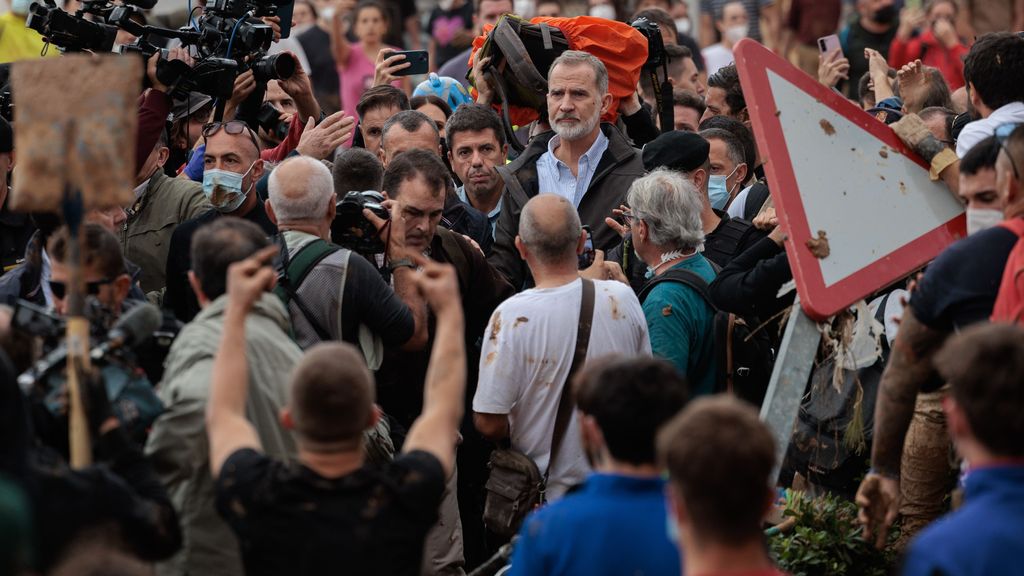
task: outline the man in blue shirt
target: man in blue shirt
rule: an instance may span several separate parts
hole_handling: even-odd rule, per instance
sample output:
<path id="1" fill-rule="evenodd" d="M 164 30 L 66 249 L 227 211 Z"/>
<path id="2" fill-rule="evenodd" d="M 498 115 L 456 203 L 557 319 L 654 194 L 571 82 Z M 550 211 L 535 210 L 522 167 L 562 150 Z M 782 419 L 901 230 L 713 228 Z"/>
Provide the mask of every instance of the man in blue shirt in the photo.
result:
<path id="1" fill-rule="evenodd" d="M 665 485 L 655 458 L 655 436 L 660 427 L 681 409 L 686 399 L 686 385 L 670 364 L 662 360 L 643 358 L 607 358 L 594 364 L 577 379 L 575 392 L 584 450 L 594 470 L 581 490 L 537 511 L 526 519 L 516 545 L 509 576 L 572 575 L 602 576 L 642 574 L 649 576 L 678 576 L 680 558 L 677 547 L 668 537 Z"/>
<path id="2" fill-rule="evenodd" d="M 1010 325 L 986 324 L 965 331 L 951 338 L 935 357 L 934 363 L 941 376 L 951 384 L 951 395 L 943 401 L 949 432 L 968 469 L 964 482 L 964 504 L 960 509 L 925 529 L 909 548 L 903 574 L 907 576 L 958 575 L 1024 575 L 1024 567 L 1019 560 L 1024 546 L 1024 450 L 1024 366 L 1024 327 Z"/>
<path id="3" fill-rule="evenodd" d="M 641 299 L 648 326 L 653 354 L 671 361 L 689 382 L 694 396 L 713 392 L 716 376 L 714 357 L 714 308 L 694 286 L 680 281 L 658 281 L 664 278 L 674 277 L 681 271 L 690 272 L 708 285 L 715 279 L 715 270 L 699 251 L 704 239 L 701 211 L 702 207 L 692 183 L 674 171 L 659 169 L 635 181 L 628 193 L 629 216 L 635 252 L 648 266 L 648 284 L 641 293 Z"/>

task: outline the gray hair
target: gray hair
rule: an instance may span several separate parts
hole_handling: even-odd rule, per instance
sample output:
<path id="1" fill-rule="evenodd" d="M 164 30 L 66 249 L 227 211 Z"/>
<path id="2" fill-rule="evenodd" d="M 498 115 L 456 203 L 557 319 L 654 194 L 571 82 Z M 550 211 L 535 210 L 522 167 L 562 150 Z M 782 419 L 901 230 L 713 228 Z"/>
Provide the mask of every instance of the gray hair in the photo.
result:
<path id="1" fill-rule="evenodd" d="M 576 250 L 582 229 L 581 221 L 575 207 L 566 199 L 558 196 L 558 206 L 555 210 L 560 210 L 561 214 L 549 211 L 546 215 L 549 222 L 542 224 L 538 219 L 537 199 L 544 197 L 556 197 L 552 194 L 541 194 L 533 198 L 525 205 L 521 214 L 518 233 L 521 240 L 532 254 L 543 263 L 550 264 L 558 263 L 575 258 Z M 552 218 L 558 223 L 554 226 L 549 225 Z"/>
<path id="2" fill-rule="evenodd" d="M 549 72 L 559 65 L 572 66 L 578 66 L 587 65 L 594 69 L 599 98 L 608 93 L 609 85 L 609 75 L 607 69 L 602 61 L 596 57 L 586 52 L 571 50 L 567 50 L 557 57 L 552 63 Z"/>
<path id="3" fill-rule="evenodd" d="M 702 205 L 698 197 L 698 193 L 692 182 L 675 172 L 664 168 L 660 168 L 634 181 L 629 190 L 627 202 L 636 218 L 644 221 L 649 228 L 650 242 L 655 245 L 684 250 L 701 246 L 704 240 L 703 227 L 701 217 Z"/>
<path id="4" fill-rule="evenodd" d="M 393 126 L 398 125 L 405 131 L 409 133 L 417 132 L 424 124 L 429 125 L 436 137 L 440 140 L 440 133 L 434 121 L 421 112 L 413 110 L 404 110 L 389 118 L 383 125 L 381 133 L 381 146 L 383 146 L 388 133 Z"/>
<path id="5" fill-rule="evenodd" d="M 333 179 L 330 171 L 324 164 L 313 158 L 305 156 L 296 156 L 285 160 L 271 172 L 268 183 L 269 199 L 275 215 L 279 223 L 320 220 L 325 217 L 334 189 Z"/>

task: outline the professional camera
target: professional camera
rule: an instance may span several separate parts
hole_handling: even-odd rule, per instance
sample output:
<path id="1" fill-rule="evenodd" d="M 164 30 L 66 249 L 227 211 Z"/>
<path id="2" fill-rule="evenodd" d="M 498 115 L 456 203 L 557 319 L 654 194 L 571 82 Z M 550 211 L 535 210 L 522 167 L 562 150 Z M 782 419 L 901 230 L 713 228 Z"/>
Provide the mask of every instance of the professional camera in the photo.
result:
<path id="1" fill-rule="evenodd" d="M 645 18 L 639 18 L 631 23 L 631 26 L 643 34 L 648 42 L 648 57 L 643 68 L 656 69 L 667 63 L 667 56 L 659 25 Z"/>
<path id="2" fill-rule="evenodd" d="M 285 139 L 288 133 L 290 126 L 288 121 L 285 121 L 280 118 L 281 112 L 268 102 L 263 103 L 256 116 L 256 120 L 259 126 L 278 141 Z"/>
<path id="3" fill-rule="evenodd" d="M 674 112 L 672 92 L 672 86 L 669 80 L 668 65 L 668 57 L 659 25 L 645 18 L 638 18 L 630 25 L 644 35 L 648 43 L 648 56 L 642 68 L 641 74 L 649 75 L 654 91 L 656 109 L 661 126 L 661 131 L 666 132 L 674 129 Z"/>
<path id="4" fill-rule="evenodd" d="M 382 205 L 385 200 L 384 196 L 376 191 L 349 191 L 336 205 L 336 215 L 331 227 L 332 242 L 364 255 L 377 254 L 385 251 L 384 241 L 380 236 L 375 226 L 363 216 L 363 210 L 368 209 L 382 219 L 388 219 L 390 215 L 387 209 Z"/>
<path id="5" fill-rule="evenodd" d="M 84 18 L 84 13 L 99 13 L 105 16 L 105 8 L 98 5 L 104 3 L 87 1 L 75 15 L 70 14 L 51 4 L 47 5 L 36 3 L 30 4 L 29 13 L 26 19 L 26 27 L 37 31 L 51 43 L 56 45 L 66 52 L 90 51 L 95 52 L 110 52 L 113 47 L 118 27 L 110 24 L 90 21 Z"/>

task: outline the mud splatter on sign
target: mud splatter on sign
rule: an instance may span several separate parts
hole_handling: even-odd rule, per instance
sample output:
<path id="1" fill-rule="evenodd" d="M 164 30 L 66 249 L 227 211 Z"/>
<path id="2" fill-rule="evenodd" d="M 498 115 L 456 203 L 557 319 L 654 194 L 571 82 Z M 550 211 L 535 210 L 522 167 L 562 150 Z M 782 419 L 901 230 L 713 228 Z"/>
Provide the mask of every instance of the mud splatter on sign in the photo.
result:
<path id="1" fill-rule="evenodd" d="M 830 249 L 828 239 L 825 231 L 819 230 L 817 233 L 818 237 L 806 240 L 806 246 L 816 258 L 821 259 L 827 258 L 830 253 Z"/>
<path id="2" fill-rule="evenodd" d="M 826 135 L 830 136 L 835 135 L 836 131 L 833 125 L 829 121 L 825 119 L 821 119 L 819 124 Z"/>

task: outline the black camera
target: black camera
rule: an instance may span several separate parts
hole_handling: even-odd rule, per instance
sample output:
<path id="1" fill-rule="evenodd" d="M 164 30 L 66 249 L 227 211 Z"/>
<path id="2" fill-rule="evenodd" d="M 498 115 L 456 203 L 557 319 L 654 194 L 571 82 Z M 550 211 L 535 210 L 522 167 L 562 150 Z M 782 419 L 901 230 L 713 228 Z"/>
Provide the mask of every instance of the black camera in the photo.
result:
<path id="1" fill-rule="evenodd" d="M 377 191 L 349 191 L 336 205 L 336 215 L 331 227 L 332 242 L 364 255 L 378 254 L 385 251 L 385 245 L 376 228 L 363 214 L 363 210 L 367 209 L 382 219 L 387 219 L 391 216 L 383 204 L 385 197 Z"/>
<path id="2" fill-rule="evenodd" d="M 654 69 L 660 67 L 667 62 L 667 55 L 664 44 L 659 25 L 645 18 L 639 18 L 632 22 L 631 26 L 643 34 L 648 42 L 648 57 L 643 68 Z"/>
<path id="3" fill-rule="evenodd" d="M 26 19 L 26 27 L 37 31 L 49 42 L 58 46 L 67 52 L 89 51 L 94 52 L 110 52 L 114 45 L 118 27 L 103 23 L 87 20 L 78 13 L 72 15 L 54 6 L 34 3 L 29 6 L 29 14 Z M 91 7 L 87 1 L 86 6 Z"/>
<path id="4" fill-rule="evenodd" d="M 288 121 L 281 120 L 280 116 L 281 112 L 268 102 L 264 102 L 260 108 L 256 116 L 256 120 L 259 126 L 278 141 L 282 140 L 287 136 L 290 126 Z"/>

